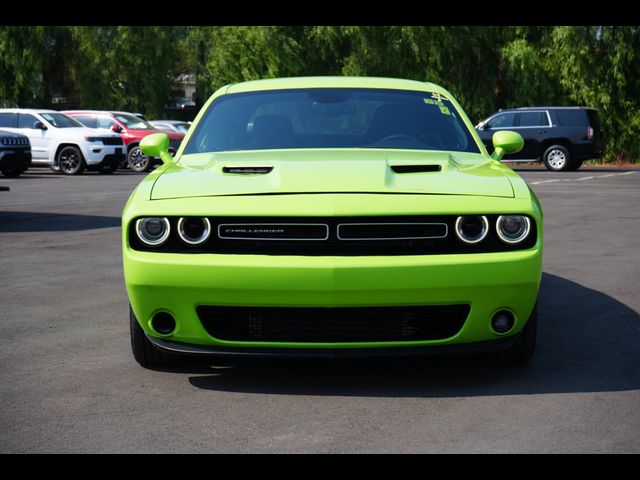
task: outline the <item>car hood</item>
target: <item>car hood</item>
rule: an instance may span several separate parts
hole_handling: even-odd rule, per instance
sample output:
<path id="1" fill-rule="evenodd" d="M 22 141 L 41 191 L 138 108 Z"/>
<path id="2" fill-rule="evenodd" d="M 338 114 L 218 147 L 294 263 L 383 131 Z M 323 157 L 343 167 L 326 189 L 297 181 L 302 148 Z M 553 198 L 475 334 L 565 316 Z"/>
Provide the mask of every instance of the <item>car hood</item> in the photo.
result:
<path id="1" fill-rule="evenodd" d="M 162 199 L 209 196 L 310 193 L 361 193 L 462 195 L 498 197 L 514 197 L 514 192 L 510 182 L 496 162 L 480 154 L 457 152 L 439 152 L 407 150 L 340 149 L 302 150 L 278 150 L 244 151 L 183 155 L 177 163 L 170 166 L 156 178 L 151 194 L 151 200 Z"/>
<path id="2" fill-rule="evenodd" d="M 60 136 L 77 138 L 93 137 L 100 136 L 119 137 L 119 135 L 112 131 L 113 130 L 85 127 L 68 127 L 66 128 L 56 128 L 55 130 L 60 133 Z"/>

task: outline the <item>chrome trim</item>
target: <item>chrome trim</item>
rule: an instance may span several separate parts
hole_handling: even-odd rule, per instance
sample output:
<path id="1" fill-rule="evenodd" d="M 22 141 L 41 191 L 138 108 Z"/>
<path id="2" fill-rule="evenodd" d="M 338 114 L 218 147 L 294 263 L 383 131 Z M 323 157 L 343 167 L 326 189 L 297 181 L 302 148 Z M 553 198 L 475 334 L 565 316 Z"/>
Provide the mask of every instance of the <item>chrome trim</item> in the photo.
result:
<path id="1" fill-rule="evenodd" d="M 337 239 L 345 241 L 376 240 L 398 240 L 421 239 L 444 238 L 448 237 L 448 225 L 445 223 L 409 222 L 396 222 L 382 223 L 376 222 L 378 223 L 346 223 L 338 224 L 337 229 Z M 438 225 L 445 225 L 445 234 L 442 236 L 430 236 L 408 237 L 386 237 L 366 238 L 362 237 L 354 238 L 342 238 L 340 235 L 340 227 L 343 226 L 364 225 Z"/>
<path id="2" fill-rule="evenodd" d="M 463 242 L 467 244 L 475 244 L 479 243 L 485 239 L 488 234 L 489 230 L 489 223 L 487 217 L 483 215 L 464 215 L 458 217 L 455 224 L 455 228 L 456 236 Z M 477 216 L 481 218 L 483 222 L 483 229 L 479 237 L 473 240 L 469 240 L 463 237 L 459 230 L 460 223 L 465 216 Z"/>
<path id="3" fill-rule="evenodd" d="M 296 223 L 235 223 L 231 224 L 219 224 L 218 229 L 218 238 L 222 239 L 245 240 L 256 240 L 279 241 L 323 241 L 329 239 L 329 228 L 328 224 L 318 224 Z M 326 231 L 325 238 L 271 238 L 249 237 L 222 236 L 220 231 L 222 227 L 231 226 L 268 226 L 286 225 L 307 226 L 323 226 Z"/>
<path id="4" fill-rule="evenodd" d="M 170 225 L 169 220 L 165 217 L 144 217 L 136 220 L 136 233 L 138 237 L 145 245 L 153 247 L 158 246 L 164 243 L 168 238 L 170 234 Z M 151 218 L 161 218 L 164 223 L 166 228 L 165 232 L 158 240 L 152 241 L 145 239 L 141 233 L 141 225 L 142 221 Z"/>
<path id="5" fill-rule="evenodd" d="M 531 223 L 528 217 L 524 215 L 500 215 L 496 221 L 496 231 L 499 237 L 504 243 L 511 244 L 516 244 L 520 243 L 525 240 L 528 236 L 530 232 L 531 228 Z M 501 230 L 501 224 L 503 219 L 508 216 L 519 216 L 525 219 L 526 227 L 525 232 L 515 239 L 516 240 L 506 238 Z"/>
<path id="6" fill-rule="evenodd" d="M 211 225 L 209 220 L 205 217 L 195 217 L 201 219 L 205 225 L 205 229 L 202 235 L 198 241 L 193 241 L 186 238 L 183 227 L 184 221 L 187 217 L 182 217 L 178 220 L 177 227 L 178 235 L 183 242 L 191 246 L 197 246 L 202 244 L 206 242 L 210 236 L 211 230 Z"/>

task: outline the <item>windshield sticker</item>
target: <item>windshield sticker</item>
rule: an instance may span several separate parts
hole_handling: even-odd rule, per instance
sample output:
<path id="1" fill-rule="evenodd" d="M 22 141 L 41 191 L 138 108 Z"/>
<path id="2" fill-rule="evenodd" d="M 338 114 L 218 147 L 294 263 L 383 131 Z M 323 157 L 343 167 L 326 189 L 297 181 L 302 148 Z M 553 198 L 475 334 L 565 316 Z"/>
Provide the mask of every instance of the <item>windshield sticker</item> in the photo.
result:
<path id="1" fill-rule="evenodd" d="M 431 98 L 437 99 L 435 100 L 439 103 L 440 103 L 444 100 L 448 100 L 445 96 L 439 93 L 432 93 Z"/>
<path id="2" fill-rule="evenodd" d="M 439 108 L 440 108 L 440 112 L 445 115 L 449 115 L 451 114 L 449 110 L 446 106 L 442 105 L 440 105 Z"/>
<path id="3" fill-rule="evenodd" d="M 435 101 L 432 99 L 425 98 L 423 99 L 425 104 L 431 104 L 431 105 L 435 104 Z"/>

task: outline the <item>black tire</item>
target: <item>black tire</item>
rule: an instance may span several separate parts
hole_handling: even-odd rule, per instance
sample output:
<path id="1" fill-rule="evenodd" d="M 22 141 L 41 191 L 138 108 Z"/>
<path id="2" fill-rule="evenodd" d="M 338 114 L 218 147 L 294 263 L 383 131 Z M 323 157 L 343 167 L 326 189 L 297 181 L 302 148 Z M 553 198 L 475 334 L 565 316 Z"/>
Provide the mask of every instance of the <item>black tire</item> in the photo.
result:
<path id="1" fill-rule="evenodd" d="M 71 145 L 61 147 L 56 156 L 56 162 L 61 172 L 67 175 L 77 175 L 82 174 L 86 167 L 84 158 L 79 148 Z"/>
<path id="2" fill-rule="evenodd" d="M 537 304 L 536 304 L 525 326 L 522 330 L 516 341 L 507 349 L 496 353 L 498 362 L 504 365 L 524 365 L 528 363 L 532 357 L 535 351 L 537 334 Z"/>
<path id="3" fill-rule="evenodd" d="M 99 173 L 102 174 L 111 174 L 115 172 L 118 168 L 120 166 L 116 163 L 111 163 L 113 164 L 100 165 L 98 168 Z"/>
<path id="4" fill-rule="evenodd" d="M 543 162 L 548 170 L 553 171 L 570 171 L 572 164 L 572 160 L 570 152 L 565 146 L 559 145 L 551 145 L 544 153 L 543 158 Z"/>
<path id="5" fill-rule="evenodd" d="M 12 178 L 16 178 L 20 176 L 25 171 L 24 169 L 14 168 L 6 168 L 1 170 L 2 174 L 6 177 Z"/>
<path id="6" fill-rule="evenodd" d="M 569 171 L 575 171 L 579 169 L 582 165 L 583 164 L 583 160 L 578 160 L 580 161 L 574 160 L 573 160 L 570 166 Z"/>
<path id="7" fill-rule="evenodd" d="M 134 359 L 143 367 L 148 368 L 177 365 L 182 361 L 182 356 L 168 354 L 157 349 L 153 346 L 146 336 L 142 328 L 139 324 L 131 307 L 129 305 L 130 315 L 130 334 L 132 351 Z"/>
<path id="8" fill-rule="evenodd" d="M 140 148 L 138 145 L 134 145 L 129 151 L 127 155 L 127 162 L 130 169 L 135 172 L 145 172 L 149 170 L 151 166 L 150 158 L 142 153 Z"/>

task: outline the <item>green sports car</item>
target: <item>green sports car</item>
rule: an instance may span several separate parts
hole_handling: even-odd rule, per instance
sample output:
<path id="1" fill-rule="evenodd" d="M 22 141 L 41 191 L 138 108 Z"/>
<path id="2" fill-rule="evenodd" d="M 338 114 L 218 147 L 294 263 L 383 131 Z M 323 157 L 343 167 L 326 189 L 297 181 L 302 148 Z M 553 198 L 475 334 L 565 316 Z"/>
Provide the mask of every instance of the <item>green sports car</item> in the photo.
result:
<path id="1" fill-rule="evenodd" d="M 543 212 L 534 194 L 521 177 L 499 161 L 502 155 L 522 149 L 522 138 L 516 132 L 500 131 L 493 136 L 495 151 L 489 155 L 468 117 L 450 93 L 435 84 L 398 79 L 343 77 L 312 77 L 264 80 L 228 85 L 215 92 L 196 118 L 174 158 L 168 152 L 168 138 L 162 133 L 147 136 L 140 144 L 144 153 L 164 160 L 133 192 L 122 214 L 124 276 L 131 307 L 130 322 L 133 356 L 143 366 L 166 365 L 183 355 L 341 356 L 491 351 L 506 364 L 526 363 L 534 352 L 537 326 L 536 303 L 541 275 Z"/>

